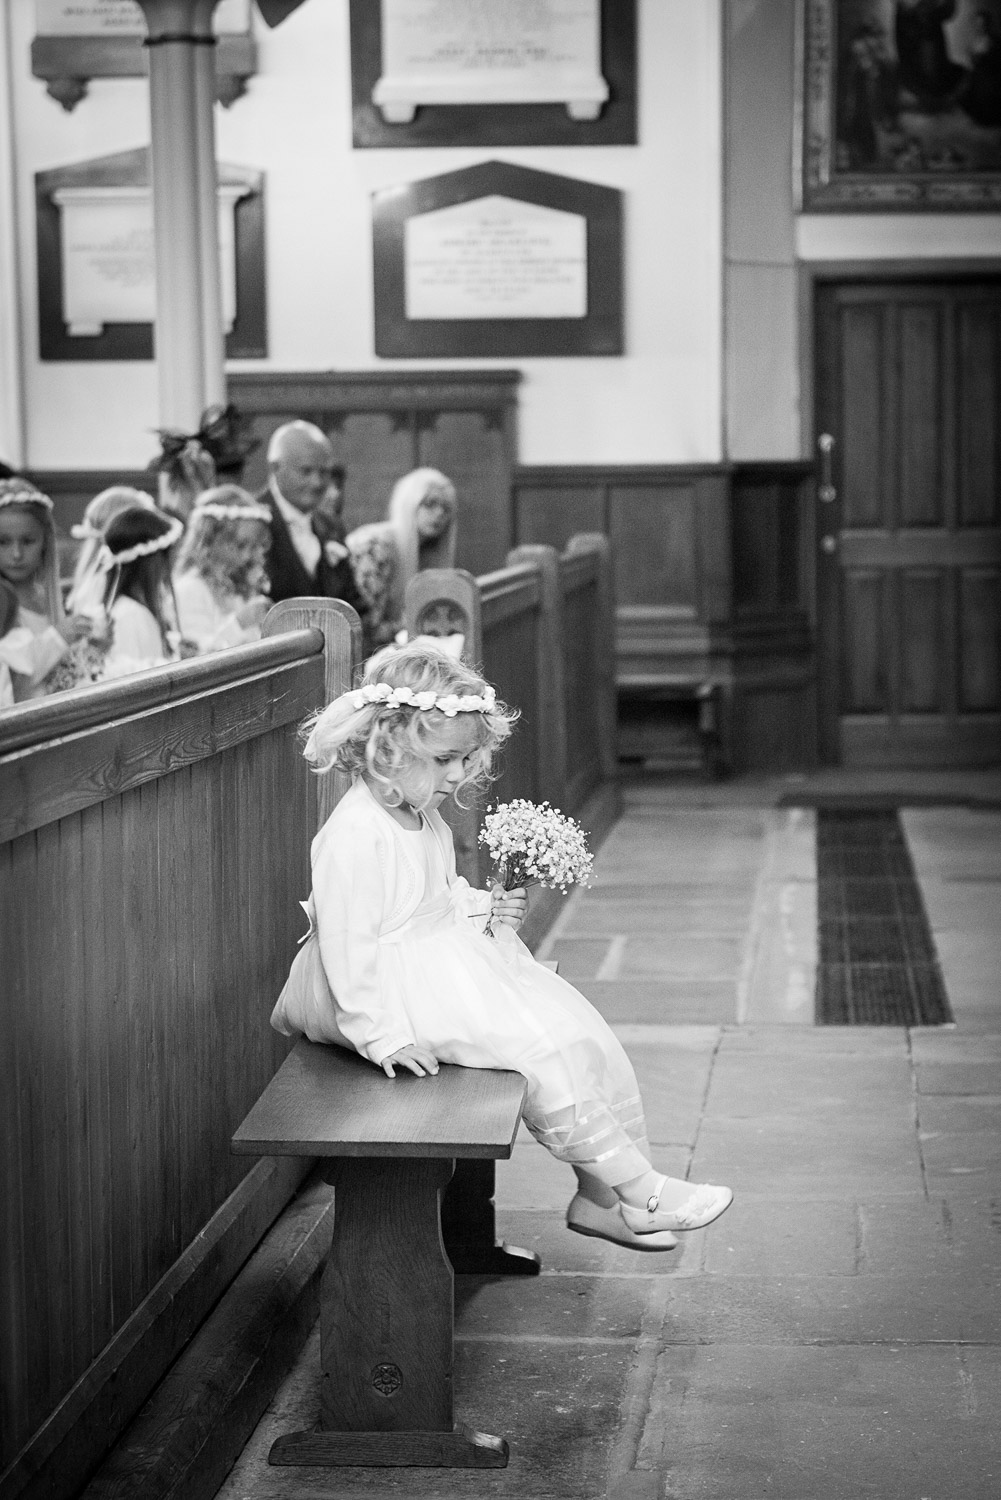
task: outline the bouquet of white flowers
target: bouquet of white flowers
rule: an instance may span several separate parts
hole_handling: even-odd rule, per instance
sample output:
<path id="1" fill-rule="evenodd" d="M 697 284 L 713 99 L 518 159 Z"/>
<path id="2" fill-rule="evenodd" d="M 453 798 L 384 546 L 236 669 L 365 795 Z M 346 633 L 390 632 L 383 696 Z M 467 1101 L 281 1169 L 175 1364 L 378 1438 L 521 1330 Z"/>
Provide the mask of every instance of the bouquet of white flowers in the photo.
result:
<path id="1" fill-rule="evenodd" d="M 485 816 L 479 840 L 489 851 L 495 866 L 495 882 L 508 891 L 534 884 L 560 889 L 565 895 L 571 885 L 588 883 L 593 868 L 593 857 L 587 847 L 586 835 L 578 823 L 546 802 L 536 805 L 524 798 L 499 805 Z"/>

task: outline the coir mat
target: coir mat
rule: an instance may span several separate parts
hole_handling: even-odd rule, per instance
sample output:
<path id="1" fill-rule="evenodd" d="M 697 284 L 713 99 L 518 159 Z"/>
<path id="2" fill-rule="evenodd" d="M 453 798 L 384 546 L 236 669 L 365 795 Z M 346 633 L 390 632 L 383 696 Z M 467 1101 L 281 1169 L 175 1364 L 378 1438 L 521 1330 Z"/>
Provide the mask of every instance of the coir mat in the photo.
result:
<path id="1" fill-rule="evenodd" d="M 819 943 L 815 1021 L 823 1025 L 939 1025 L 953 1020 L 921 894 L 897 808 L 823 807 L 817 809 L 817 858 Z"/>

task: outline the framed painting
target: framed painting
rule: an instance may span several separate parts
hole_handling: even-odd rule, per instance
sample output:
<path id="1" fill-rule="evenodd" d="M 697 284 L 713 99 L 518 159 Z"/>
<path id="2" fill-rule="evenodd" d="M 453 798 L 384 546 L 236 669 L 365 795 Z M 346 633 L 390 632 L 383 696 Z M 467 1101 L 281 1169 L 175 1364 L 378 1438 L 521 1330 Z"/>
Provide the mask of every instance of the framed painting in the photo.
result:
<path id="1" fill-rule="evenodd" d="M 1001 0 L 808 0 L 802 13 L 801 206 L 805 212 L 888 211 L 1001 211 Z"/>

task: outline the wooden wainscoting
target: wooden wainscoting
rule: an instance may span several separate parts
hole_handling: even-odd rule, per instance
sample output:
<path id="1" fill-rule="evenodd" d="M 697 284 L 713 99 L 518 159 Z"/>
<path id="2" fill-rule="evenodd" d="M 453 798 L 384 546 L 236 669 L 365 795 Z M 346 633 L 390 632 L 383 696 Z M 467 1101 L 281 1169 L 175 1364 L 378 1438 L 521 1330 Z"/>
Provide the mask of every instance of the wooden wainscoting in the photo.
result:
<path id="1" fill-rule="evenodd" d="M 477 576 L 502 566 L 512 539 L 509 502 L 511 475 L 515 459 L 518 370 L 469 370 L 457 371 L 408 370 L 364 372 L 240 373 L 228 377 L 228 397 L 250 419 L 261 444 L 247 463 L 243 483 L 253 491 L 265 484 L 267 440 L 278 426 L 297 417 L 313 421 L 330 436 L 337 461 L 345 467 L 345 519 L 349 528 L 385 517 L 394 482 L 415 467 L 430 466 L 441 470 L 455 483 L 460 503 L 457 564 Z"/>
<path id="2" fill-rule="evenodd" d="M 514 530 L 519 543 L 547 543 L 561 549 L 576 531 L 604 531 L 613 547 L 616 615 L 616 677 L 622 704 L 644 696 L 682 699 L 705 687 L 714 721 L 719 768 L 731 771 L 797 769 L 815 763 L 815 685 L 809 585 L 812 563 L 812 469 L 808 464 L 779 462 L 732 465 L 577 467 L 520 467 L 513 478 Z M 658 758 L 656 725 L 646 727 L 641 749 L 646 758 Z M 665 718 L 664 753 L 670 759 L 670 735 Z"/>

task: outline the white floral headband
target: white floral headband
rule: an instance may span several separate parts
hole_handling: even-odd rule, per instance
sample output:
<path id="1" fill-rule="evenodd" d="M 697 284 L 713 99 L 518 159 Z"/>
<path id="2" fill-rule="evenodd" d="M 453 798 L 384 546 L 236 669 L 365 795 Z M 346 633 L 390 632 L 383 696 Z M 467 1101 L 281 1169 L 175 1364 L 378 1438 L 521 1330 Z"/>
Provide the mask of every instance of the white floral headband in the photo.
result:
<path id="1" fill-rule="evenodd" d="M 51 498 L 40 491 L 29 485 L 15 481 L 0 481 L 0 507 L 11 505 L 26 505 L 31 504 L 41 506 L 49 512 L 53 511 L 53 502 Z"/>
<path id="2" fill-rule="evenodd" d="M 272 520 L 272 512 L 262 505 L 244 505 L 209 502 L 204 504 L 197 504 L 192 514 L 192 520 L 206 516 L 223 520 L 249 520 L 260 521 L 270 525 Z"/>
<path id="3" fill-rule="evenodd" d="M 79 541 L 90 540 L 100 540 L 103 536 L 103 532 L 91 523 L 86 521 L 73 524 L 70 529 L 71 538 Z"/>
<path id="4" fill-rule="evenodd" d="M 143 557 L 168 549 L 180 538 L 184 529 L 182 521 L 175 518 L 170 521 L 168 530 L 160 536 L 134 545 L 116 554 L 107 545 L 103 546 L 98 555 L 98 566 L 102 572 L 107 572 Z"/>
<path id="5" fill-rule="evenodd" d="M 464 712 L 493 712 L 496 707 L 496 697 L 494 688 L 487 684 L 483 695 L 461 695 L 455 694 L 439 695 L 432 691 L 415 692 L 408 687 L 391 688 L 387 683 L 368 684 L 345 695 L 357 711 L 374 704 L 391 708 L 410 707 L 423 711 L 436 709 L 448 717 Z"/>

